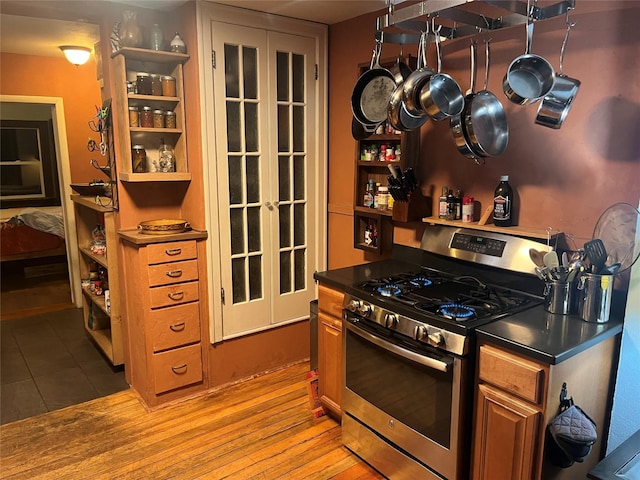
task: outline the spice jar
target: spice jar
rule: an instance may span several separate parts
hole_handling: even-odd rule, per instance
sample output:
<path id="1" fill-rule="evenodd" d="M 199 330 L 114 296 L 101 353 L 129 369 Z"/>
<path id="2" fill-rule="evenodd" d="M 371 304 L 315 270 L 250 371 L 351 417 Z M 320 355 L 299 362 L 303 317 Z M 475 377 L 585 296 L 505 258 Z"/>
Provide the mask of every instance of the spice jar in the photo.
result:
<path id="1" fill-rule="evenodd" d="M 146 151 L 142 145 L 132 145 L 132 169 L 133 173 L 144 173 L 146 164 Z"/>
<path id="2" fill-rule="evenodd" d="M 463 197 L 462 212 L 462 222 L 468 223 L 474 221 L 474 197 L 465 196 Z"/>
<path id="3" fill-rule="evenodd" d="M 153 113 L 151 109 L 151 107 L 145 106 L 140 114 L 140 126 L 144 128 L 153 128 Z"/>
<path id="4" fill-rule="evenodd" d="M 166 128 L 171 129 L 175 129 L 176 127 L 176 113 L 173 111 L 166 111 L 164 115 L 165 115 L 165 121 L 164 119 L 165 127 Z"/>
<path id="5" fill-rule="evenodd" d="M 136 80 L 137 90 L 138 94 L 145 95 L 152 95 L 152 89 L 151 76 L 147 73 L 141 72 L 137 74 Z"/>
<path id="6" fill-rule="evenodd" d="M 153 111 L 153 127 L 156 128 L 164 128 L 164 116 L 163 111 L 158 109 Z"/>
<path id="7" fill-rule="evenodd" d="M 162 90 L 162 83 L 160 75 L 155 74 L 151 74 L 151 87 L 152 92 L 151 94 L 155 96 L 161 96 L 163 95 Z"/>
<path id="8" fill-rule="evenodd" d="M 129 106 L 128 110 L 129 112 L 129 126 L 132 127 L 139 127 L 139 110 L 137 106 Z"/>
<path id="9" fill-rule="evenodd" d="M 171 172 L 175 172 L 175 155 L 173 149 L 169 145 L 164 143 L 164 139 L 161 140 L 161 145 L 158 151 L 158 171 L 165 173 Z"/>
<path id="10" fill-rule="evenodd" d="M 176 82 L 174 77 L 170 76 L 162 76 L 162 96 L 176 97 Z"/>
<path id="11" fill-rule="evenodd" d="M 126 83 L 127 91 L 128 94 L 135 94 L 136 92 L 136 88 L 135 83 L 131 81 L 127 81 Z"/>

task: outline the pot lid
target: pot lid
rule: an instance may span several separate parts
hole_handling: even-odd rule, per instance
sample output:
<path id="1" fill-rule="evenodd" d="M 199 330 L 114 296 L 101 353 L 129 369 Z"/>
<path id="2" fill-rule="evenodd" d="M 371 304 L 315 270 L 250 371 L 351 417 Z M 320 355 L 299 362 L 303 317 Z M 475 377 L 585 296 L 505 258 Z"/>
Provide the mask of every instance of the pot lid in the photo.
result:
<path id="1" fill-rule="evenodd" d="M 632 205 L 627 203 L 616 203 L 607 208 L 600 216 L 595 226 L 593 234 L 593 239 L 601 239 L 605 247 L 607 254 L 606 265 L 611 265 L 616 263 L 620 263 L 619 273 L 631 267 L 637 260 L 640 255 L 640 237 L 636 236 L 640 215 L 640 211 Z"/>

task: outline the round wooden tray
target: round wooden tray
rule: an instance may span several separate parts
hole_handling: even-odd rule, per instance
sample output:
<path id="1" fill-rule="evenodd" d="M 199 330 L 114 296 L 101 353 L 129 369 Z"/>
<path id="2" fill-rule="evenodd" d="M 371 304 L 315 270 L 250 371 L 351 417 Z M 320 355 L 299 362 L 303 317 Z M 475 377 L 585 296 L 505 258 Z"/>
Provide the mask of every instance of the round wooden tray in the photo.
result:
<path id="1" fill-rule="evenodd" d="M 178 219 L 159 219 L 157 220 L 152 220 L 141 222 L 138 226 L 138 232 L 142 234 L 155 235 L 163 235 L 180 233 L 192 229 L 186 220 Z"/>

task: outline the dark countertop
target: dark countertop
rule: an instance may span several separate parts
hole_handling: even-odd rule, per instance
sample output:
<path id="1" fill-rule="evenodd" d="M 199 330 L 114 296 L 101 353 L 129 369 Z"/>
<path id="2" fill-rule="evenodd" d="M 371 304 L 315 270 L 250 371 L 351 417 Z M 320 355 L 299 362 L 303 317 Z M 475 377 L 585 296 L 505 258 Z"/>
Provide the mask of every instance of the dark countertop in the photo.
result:
<path id="1" fill-rule="evenodd" d="M 476 328 L 477 337 L 526 357 L 552 365 L 558 364 L 596 344 L 622 332 L 622 315 L 612 315 L 608 323 L 589 323 L 582 320 L 579 316 L 550 314 L 541 305 Z M 315 273 L 313 278 L 322 283 L 348 292 L 351 287 L 370 279 L 382 277 L 420 269 L 418 263 L 395 260 L 383 260 L 381 261 Z"/>
<path id="2" fill-rule="evenodd" d="M 518 354 L 552 365 L 560 363 L 602 341 L 621 332 L 623 321 L 619 318 L 611 318 L 607 323 L 592 323 L 586 322 L 576 315 L 562 315 L 547 313 L 541 305 L 477 328 L 476 332 L 479 340 L 485 340 Z"/>

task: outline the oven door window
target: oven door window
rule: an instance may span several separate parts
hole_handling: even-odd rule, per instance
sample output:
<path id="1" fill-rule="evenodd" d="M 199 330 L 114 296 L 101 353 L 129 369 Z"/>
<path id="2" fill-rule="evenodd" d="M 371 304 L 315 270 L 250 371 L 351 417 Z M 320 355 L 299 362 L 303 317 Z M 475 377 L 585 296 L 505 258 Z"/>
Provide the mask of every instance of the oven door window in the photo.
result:
<path id="1" fill-rule="evenodd" d="M 370 342 L 347 329 L 345 338 L 346 346 L 346 387 L 385 413 L 446 448 L 450 448 L 450 438 L 452 403 L 453 369 L 445 373 L 414 362 Z"/>

